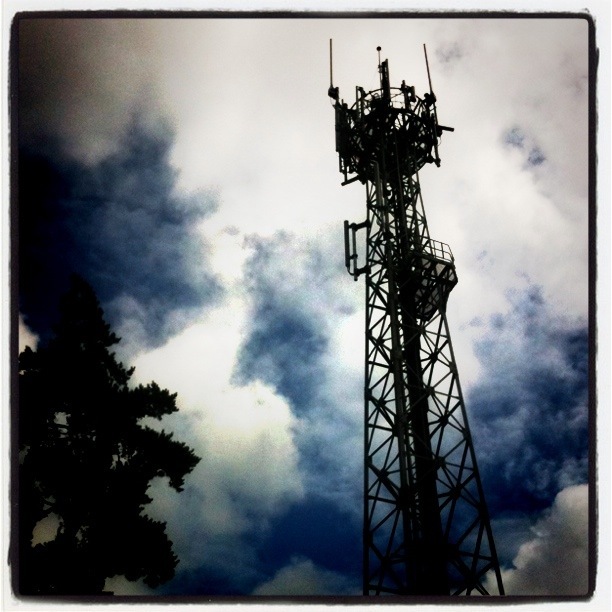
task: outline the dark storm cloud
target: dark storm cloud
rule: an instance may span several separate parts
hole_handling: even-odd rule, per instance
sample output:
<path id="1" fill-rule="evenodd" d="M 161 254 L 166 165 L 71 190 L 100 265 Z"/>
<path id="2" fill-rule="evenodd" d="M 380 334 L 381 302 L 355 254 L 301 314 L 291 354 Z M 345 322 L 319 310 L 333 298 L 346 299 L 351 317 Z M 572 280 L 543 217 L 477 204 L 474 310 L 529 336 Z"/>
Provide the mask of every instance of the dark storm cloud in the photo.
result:
<path id="1" fill-rule="evenodd" d="M 285 310 L 276 302 L 273 292 L 264 298 L 256 311 L 257 323 L 240 354 L 239 380 L 244 383 L 258 379 L 274 386 L 278 393 L 290 400 L 298 415 L 310 406 L 316 392 L 314 381 L 317 373 L 317 358 L 325 346 L 326 340 L 317 328 L 316 322 L 291 309 Z"/>
<path id="2" fill-rule="evenodd" d="M 323 571 L 331 571 L 344 578 L 350 584 L 359 585 L 361 577 L 361 521 L 355 517 L 314 494 L 299 504 L 292 505 L 287 511 L 271 520 L 266 530 L 254 530 L 246 534 L 234 546 L 250 551 L 245 557 L 232 563 L 232 546 L 226 542 L 220 550 L 209 534 L 193 532 L 189 535 L 196 540 L 205 553 L 202 558 L 207 561 L 197 566 L 183 568 L 179 565 L 175 578 L 156 592 L 161 595 L 248 596 L 261 584 L 271 579 L 279 570 L 290 565 L 294 558 L 307 559 Z M 210 550 L 217 550 L 225 557 L 222 563 Z"/>
<path id="3" fill-rule="evenodd" d="M 333 345 L 334 327 L 341 324 L 355 307 L 351 291 L 353 287 L 347 277 L 335 243 L 326 237 L 319 242 L 315 240 L 305 242 L 288 233 L 280 232 L 268 239 L 252 239 L 253 255 L 246 264 L 245 273 L 251 302 L 245 338 L 239 350 L 234 376 L 237 383 L 244 384 L 256 380 L 266 383 L 287 399 L 292 411 L 301 421 L 295 432 L 295 442 L 299 451 L 299 460 L 307 491 L 317 493 L 341 507 L 360 513 L 359 499 L 361 495 L 362 465 L 354 449 L 361 448 L 362 406 L 362 388 L 361 369 L 347 371 L 346 360 L 352 358 Z"/>
<path id="4" fill-rule="evenodd" d="M 86 162 L 98 161 L 109 153 L 117 150 L 117 136 L 122 133 L 135 111 L 144 105 L 156 109 L 153 72 L 150 60 L 154 40 L 146 28 L 146 20 L 91 18 L 34 18 L 23 15 L 14 21 L 13 42 L 17 43 L 16 65 L 18 69 L 13 84 L 18 95 L 18 117 L 20 143 L 40 148 L 44 138 L 53 137 L 61 151 Z"/>
<path id="5" fill-rule="evenodd" d="M 271 575 L 281 567 L 287 565 L 292 557 L 297 556 L 310 559 L 318 566 L 352 578 L 355 583 L 359 585 L 362 569 L 362 524 L 359 516 L 344 511 L 326 500 L 313 493 L 302 503 L 292 506 L 285 514 L 275 521 L 267 539 L 261 548 L 259 554 L 262 561 L 262 570 Z"/>
<path id="6" fill-rule="evenodd" d="M 241 582 L 223 569 L 217 568 L 211 565 L 181 571 L 179 566 L 175 579 L 157 589 L 156 595 L 173 596 L 192 596 L 219 597 L 228 596 L 237 597 L 249 595 L 249 591 Z"/>
<path id="7" fill-rule="evenodd" d="M 309 283 L 315 281 L 307 271 L 321 270 L 322 260 L 315 249 L 306 255 L 307 262 L 292 259 L 295 250 L 294 237 L 280 232 L 272 240 L 253 240 L 254 254 L 247 265 L 246 276 L 249 280 L 252 303 L 250 328 L 245 341 L 240 350 L 235 377 L 242 384 L 258 379 L 272 386 L 282 395 L 287 398 L 298 416 L 308 410 L 316 396 L 318 387 L 317 382 L 323 371 L 319 361 L 327 347 L 328 339 L 325 333 L 325 322 L 317 311 L 311 307 L 313 298 L 309 293 Z"/>
<path id="8" fill-rule="evenodd" d="M 361 577 L 361 541 L 362 525 L 357 516 L 343 511 L 327 500 L 313 494 L 299 504 L 293 505 L 281 515 L 273 519 L 264 531 L 254 531 L 245 535 L 241 542 L 242 550 L 249 549 L 249 558 L 234 566 L 226 561 L 220 563 L 213 559 L 199 566 L 183 569 L 179 566 L 176 577 L 159 590 L 159 594 L 169 595 L 246 596 L 274 577 L 278 572 L 293 565 L 296 559 L 306 560 L 317 568 L 317 572 L 331 572 L 343 586 L 351 585 L 350 592 L 358 593 Z M 210 547 L 210 537 L 200 534 L 199 541 L 204 551 Z M 224 548 L 223 553 L 227 559 L 232 557 L 231 549 Z"/>
<path id="9" fill-rule="evenodd" d="M 523 295 L 515 296 L 512 312 L 492 317 L 490 335 L 477 345 L 477 353 L 483 368 L 480 382 L 470 391 L 467 400 L 474 440 L 491 513 L 531 513 L 549 507 L 559 490 L 571 485 L 586 482 L 588 478 L 588 339 L 586 326 L 578 322 L 570 322 L 551 314 L 537 287 L 530 287 Z"/>
<path id="10" fill-rule="evenodd" d="M 215 209 L 215 199 L 209 194 L 185 197 L 175 191 L 176 176 L 168 158 L 173 135 L 166 127 L 143 122 L 136 116 L 124 135 L 116 152 L 95 164 L 86 165 L 62 155 L 49 141 L 41 152 L 28 147 L 20 151 L 18 177 L 20 308 L 28 325 L 44 338 L 55 319 L 54 307 L 66 287 L 69 273 L 78 273 L 93 285 L 113 325 L 137 327 L 137 341 L 152 346 L 159 344 L 171 333 L 176 333 L 204 303 L 214 301 L 220 292 L 220 285 L 206 268 L 206 252 L 195 225 Z"/>
<path id="11" fill-rule="evenodd" d="M 174 578 L 156 590 L 156 595 L 181 596 L 204 596 L 208 597 L 231 596 L 247 596 L 266 577 L 266 573 L 260 570 L 260 561 L 253 551 L 254 544 L 262 538 L 259 533 L 247 534 L 245 538 L 232 542 L 195 529 L 189 529 L 194 523 L 193 514 L 185 517 L 192 548 L 199 548 L 195 565 L 185 565 L 180 561 Z M 196 515 L 200 509 L 194 508 Z"/>

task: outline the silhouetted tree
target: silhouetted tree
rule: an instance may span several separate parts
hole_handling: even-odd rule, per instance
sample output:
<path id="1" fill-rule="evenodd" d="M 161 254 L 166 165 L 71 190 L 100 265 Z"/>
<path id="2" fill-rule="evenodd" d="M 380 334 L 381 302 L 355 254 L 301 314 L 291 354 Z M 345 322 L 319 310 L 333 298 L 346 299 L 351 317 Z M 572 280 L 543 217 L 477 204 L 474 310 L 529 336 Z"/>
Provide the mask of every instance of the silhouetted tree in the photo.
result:
<path id="1" fill-rule="evenodd" d="M 121 574 L 131 581 L 143 578 L 147 585 L 154 587 L 170 579 L 178 562 L 165 531 L 166 523 L 153 520 L 144 513 L 145 506 L 152 500 L 146 495 L 149 484 L 154 477 L 166 476 L 174 489 L 181 492 L 185 476 L 200 461 L 189 447 L 173 439 L 171 433 L 159 432 L 141 423 L 144 417 L 160 418 L 176 411 L 175 395 L 153 383 L 130 388 L 129 381 L 134 369 L 126 369 L 109 349 L 120 341 L 108 325 L 92 288 L 80 278 L 74 277 L 60 307 L 60 320 L 53 338 L 35 351 L 27 347 L 19 356 L 19 589 L 22 594 L 66 594 L 87 595 L 103 593 L 105 578 Z M 58 526 L 55 538 L 43 543 L 33 542 L 33 530 L 42 519 Z"/>

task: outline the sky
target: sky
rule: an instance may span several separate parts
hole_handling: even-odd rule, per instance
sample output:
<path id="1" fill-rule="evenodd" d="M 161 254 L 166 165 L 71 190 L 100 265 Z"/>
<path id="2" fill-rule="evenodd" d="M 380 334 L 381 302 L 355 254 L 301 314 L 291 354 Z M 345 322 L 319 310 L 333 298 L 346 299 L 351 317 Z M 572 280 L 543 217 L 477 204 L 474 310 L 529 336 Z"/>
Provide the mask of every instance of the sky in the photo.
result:
<path id="1" fill-rule="evenodd" d="M 154 381 L 178 394 L 179 412 L 162 422 L 202 458 L 179 495 L 161 479 L 152 483 L 149 515 L 164 521 L 180 561 L 175 578 L 155 591 L 115 576 L 107 585 L 118 593 L 204 596 L 295 595 L 347 596 L 360 594 L 363 460 L 364 288 L 345 271 L 342 223 L 365 218 L 365 190 L 358 182 L 342 188 L 334 139 L 334 111 L 329 97 L 329 39 L 334 43 L 333 78 L 342 98 L 352 104 L 356 84 L 368 90 L 378 87 L 376 46 L 388 60 L 392 85 L 414 84 L 418 96 L 429 90 L 422 46 L 426 43 L 440 123 L 453 127 L 440 144 L 441 167 L 427 166 L 419 174 L 431 238 L 450 244 L 460 280 L 449 298 L 448 320 L 506 590 L 513 595 L 582 595 L 588 590 L 589 416 L 588 359 L 589 255 L 588 22 L 582 19 L 518 18 L 269 19 L 261 18 L 21 20 L 18 50 L 18 124 L 20 244 L 19 315 L 20 347 L 45 341 L 56 314 L 54 304 L 67 287 L 69 272 L 78 272 L 94 286 L 108 320 L 122 340 L 117 355 L 135 369 L 135 383 Z"/>

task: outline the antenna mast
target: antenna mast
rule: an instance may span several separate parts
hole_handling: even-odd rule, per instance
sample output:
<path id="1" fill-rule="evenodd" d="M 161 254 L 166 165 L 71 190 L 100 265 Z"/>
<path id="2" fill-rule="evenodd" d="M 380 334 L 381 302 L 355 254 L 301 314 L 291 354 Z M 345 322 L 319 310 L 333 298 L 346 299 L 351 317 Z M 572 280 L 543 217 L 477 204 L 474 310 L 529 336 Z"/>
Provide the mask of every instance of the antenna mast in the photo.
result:
<path id="1" fill-rule="evenodd" d="M 338 98 L 338 89 L 330 86 L 329 94 L 335 101 L 336 143 L 343 186 L 358 181 L 365 185 L 367 218 L 361 223 L 344 223 L 346 267 L 355 280 L 365 275 L 366 319 L 364 513 L 363 591 L 365 595 L 471 595 L 504 594 L 501 575 L 455 362 L 446 315 L 447 300 L 458 279 L 450 246 L 430 238 L 417 171 L 430 162 L 439 166 L 438 143 L 442 132 L 454 130 L 438 124 L 426 49 L 425 53 L 430 91 L 420 99 L 404 81 L 399 88 L 390 87 L 388 61 L 379 61 L 380 89 L 368 92 L 357 86 L 357 101 L 350 107 Z M 365 229 L 365 264 L 359 268 L 356 234 Z"/>
<path id="2" fill-rule="evenodd" d="M 330 39 L 329 44 L 330 67 L 330 89 L 333 88 L 333 64 L 332 60 L 333 54 L 333 41 L 334 40 Z"/>
<path id="3" fill-rule="evenodd" d="M 330 74 L 330 86 L 328 90 L 328 95 L 332 98 L 336 100 L 338 99 L 338 88 L 333 88 L 333 65 L 332 60 L 333 42 L 330 38 L 329 45 L 329 52 Z"/>
<path id="4" fill-rule="evenodd" d="M 428 78 L 429 86 L 430 93 L 433 94 L 433 91 L 431 77 L 428 59 L 427 53 L 426 46 L 427 45 L 423 44 L 426 66 Z"/>

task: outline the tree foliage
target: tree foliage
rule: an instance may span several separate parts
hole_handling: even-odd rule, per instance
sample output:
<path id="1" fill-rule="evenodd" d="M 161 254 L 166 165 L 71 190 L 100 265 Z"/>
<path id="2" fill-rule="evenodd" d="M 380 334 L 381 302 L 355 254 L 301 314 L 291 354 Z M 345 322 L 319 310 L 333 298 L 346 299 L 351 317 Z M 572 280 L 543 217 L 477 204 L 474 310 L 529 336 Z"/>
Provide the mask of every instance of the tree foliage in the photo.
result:
<path id="1" fill-rule="evenodd" d="M 153 520 L 145 514 L 149 483 L 156 477 L 167 477 L 171 487 L 181 492 L 185 477 L 200 460 L 191 449 L 168 433 L 152 429 L 141 422 L 144 417 L 160 418 L 176 411 L 175 395 L 153 383 L 134 387 L 129 384 L 134 370 L 125 368 L 110 349 L 120 341 L 107 324 L 92 288 L 82 279 L 73 276 L 71 287 L 60 305 L 60 320 L 52 340 L 35 351 L 28 347 L 19 356 L 19 589 L 22 594 L 64 594 L 87 595 L 102 593 L 106 578 L 121 574 L 131 581 L 143 578 L 147 585 L 154 587 L 172 578 L 178 561 L 165 531 L 166 523 Z M 54 538 L 42 543 L 34 541 L 35 528 L 42 521 L 58 526 Z"/>

